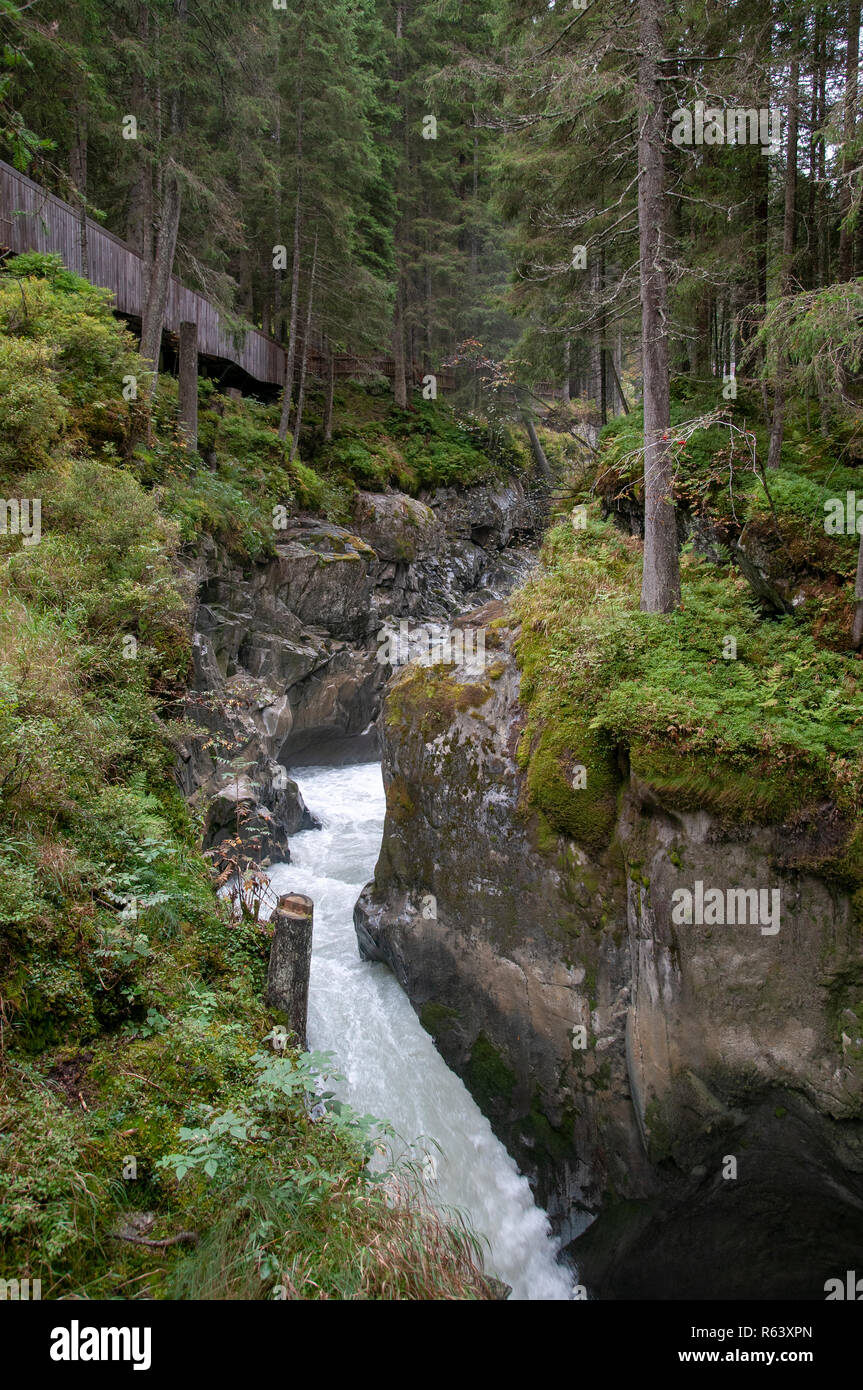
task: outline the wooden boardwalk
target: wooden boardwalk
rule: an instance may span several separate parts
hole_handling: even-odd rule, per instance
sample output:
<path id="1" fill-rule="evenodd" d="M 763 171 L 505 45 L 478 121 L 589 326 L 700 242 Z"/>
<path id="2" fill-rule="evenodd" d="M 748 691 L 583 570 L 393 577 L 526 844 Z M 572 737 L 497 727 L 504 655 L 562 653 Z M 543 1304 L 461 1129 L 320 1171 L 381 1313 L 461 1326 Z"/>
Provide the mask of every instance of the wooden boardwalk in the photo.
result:
<path id="1" fill-rule="evenodd" d="M 74 208 L 0 160 L 0 241 L 14 252 L 38 251 L 59 253 L 68 269 L 83 275 L 82 220 Z M 280 385 L 284 382 L 285 352 L 275 340 L 252 328 L 234 335 L 211 302 L 172 278 L 164 324 L 166 332 L 178 334 L 181 321 L 197 322 L 199 352 L 205 356 L 235 364 L 257 381 Z M 145 275 L 143 258 L 119 238 L 87 218 L 88 279 L 113 292 L 117 312 L 140 320 L 145 300 Z"/>
<path id="2" fill-rule="evenodd" d="M 82 220 L 77 210 L 4 162 L 0 160 L 0 244 L 17 253 L 33 251 L 59 254 L 68 269 L 83 275 Z M 198 351 L 202 356 L 235 365 L 257 382 L 283 386 L 286 356 L 282 345 L 252 326 L 233 332 L 217 309 L 205 297 L 185 287 L 174 277 L 171 282 L 165 319 L 165 332 L 177 336 L 182 321 L 195 322 L 198 328 Z M 92 283 L 113 291 L 116 312 L 134 319 L 141 319 L 145 298 L 145 273 L 143 257 L 119 238 L 88 217 L 86 221 L 88 276 Z M 395 360 L 383 355 L 363 358 L 348 354 L 334 355 L 333 368 L 338 379 L 379 374 L 394 380 Z M 323 379 L 328 369 L 328 362 L 318 351 L 309 353 L 309 374 Z M 456 375 L 449 369 L 438 369 L 438 390 L 453 389 Z M 415 383 L 422 382 L 423 369 L 415 363 L 413 374 Z"/>

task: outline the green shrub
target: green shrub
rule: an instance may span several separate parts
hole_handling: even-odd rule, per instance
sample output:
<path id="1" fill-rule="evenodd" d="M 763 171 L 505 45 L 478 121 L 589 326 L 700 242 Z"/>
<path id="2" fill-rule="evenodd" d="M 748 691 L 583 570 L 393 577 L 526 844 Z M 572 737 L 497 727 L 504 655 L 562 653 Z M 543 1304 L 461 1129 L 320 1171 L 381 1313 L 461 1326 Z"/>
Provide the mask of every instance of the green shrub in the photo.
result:
<path id="1" fill-rule="evenodd" d="M 62 395 L 49 374 L 50 351 L 47 345 L 30 341 L 0 337 L 0 469 L 17 472 L 44 463 L 65 425 L 68 411 Z"/>

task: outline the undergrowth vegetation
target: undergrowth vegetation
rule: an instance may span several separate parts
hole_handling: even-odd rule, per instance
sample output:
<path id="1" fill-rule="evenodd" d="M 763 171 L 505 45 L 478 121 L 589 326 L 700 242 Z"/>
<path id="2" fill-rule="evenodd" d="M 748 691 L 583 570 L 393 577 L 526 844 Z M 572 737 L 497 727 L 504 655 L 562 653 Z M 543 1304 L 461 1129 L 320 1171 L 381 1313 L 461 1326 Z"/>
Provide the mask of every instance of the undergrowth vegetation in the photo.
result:
<path id="1" fill-rule="evenodd" d="M 528 797 L 547 839 L 563 832 L 596 851 L 607 845 L 617 812 L 617 792 L 629 771 L 678 809 L 706 809 L 740 823 L 788 819 L 833 801 L 852 827 L 863 809 L 863 761 L 860 754 L 863 701 L 857 658 L 822 646 L 810 627 L 790 616 L 764 620 L 745 581 L 737 571 L 702 560 L 687 546 L 682 556 L 683 604 L 673 615 L 646 615 L 640 612 L 641 544 L 600 519 L 594 506 L 584 530 L 565 523 L 548 533 L 543 570 L 517 596 L 514 609 L 522 627 L 517 647 L 528 719 L 519 747 Z M 857 887 L 861 877 L 857 839 L 833 867 Z"/>
<path id="2" fill-rule="evenodd" d="M 761 396 L 751 386 L 741 385 L 736 401 L 717 401 L 717 388 L 709 383 L 679 377 L 673 382 L 671 437 L 674 460 L 674 497 L 687 527 L 710 531 L 714 557 L 730 562 L 735 545 L 742 545 L 766 571 L 767 593 L 777 577 L 786 608 L 818 631 L 820 641 L 847 651 L 853 614 L 846 590 L 855 573 L 859 536 L 852 527 L 831 525 L 831 519 L 849 495 L 863 503 L 860 481 L 863 441 L 859 419 L 850 413 L 832 417 L 827 428 L 821 429 L 817 402 L 805 400 L 788 412 L 779 467 L 766 471 L 763 464 L 768 452 L 768 433 Z M 641 511 L 643 414 L 639 407 L 613 421 L 602 431 L 600 455 L 592 490 L 610 511 Z"/>

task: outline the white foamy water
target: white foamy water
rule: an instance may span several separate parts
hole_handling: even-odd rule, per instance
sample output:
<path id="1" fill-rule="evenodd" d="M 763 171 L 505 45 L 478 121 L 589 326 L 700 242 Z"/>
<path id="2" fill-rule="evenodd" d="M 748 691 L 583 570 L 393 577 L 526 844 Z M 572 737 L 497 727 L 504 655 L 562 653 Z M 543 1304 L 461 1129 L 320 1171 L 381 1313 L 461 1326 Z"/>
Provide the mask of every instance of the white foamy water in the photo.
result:
<path id="1" fill-rule="evenodd" d="M 436 1172 L 433 1191 L 440 1204 L 464 1210 L 476 1231 L 488 1241 L 485 1268 L 512 1286 L 514 1299 L 561 1300 L 570 1298 L 574 1278 L 557 1260 L 557 1247 L 544 1212 L 535 1205 L 529 1186 L 458 1077 L 446 1066 L 388 967 L 360 960 L 353 924 L 353 908 L 363 886 L 372 876 L 381 841 L 384 816 L 384 792 L 378 763 L 341 768 L 309 768 L 294 774 L 310 809 L 323 823 L 322 830 L 305 832 L 291 839 L 292 863 L 275 866 L 269 871 L 274 892 L 302 891 L 315 901 L 315 921 L 308 1032 L 310 1048 L 334 1053 L 338 1069 L 347 1079 L 338 1089 L 355 1110 L 387 1120 L 402 1139 L 432 1154 Z"/>

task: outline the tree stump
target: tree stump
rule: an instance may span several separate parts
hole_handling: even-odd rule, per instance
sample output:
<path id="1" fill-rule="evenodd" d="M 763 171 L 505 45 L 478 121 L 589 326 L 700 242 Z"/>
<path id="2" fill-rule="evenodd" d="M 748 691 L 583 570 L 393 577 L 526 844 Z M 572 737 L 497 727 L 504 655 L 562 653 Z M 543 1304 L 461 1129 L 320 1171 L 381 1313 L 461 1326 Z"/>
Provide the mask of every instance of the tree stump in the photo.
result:
<path id="1" fill-rule="evenodd" d="M 281 897 L 271 920 L 273 931 L 265 1003 L 284 1015 L 288 1026 L 296 1035 L 302 1048 L 307 1048 L 307 1012 L 313 929 L 313 901 L 303 894 L 288 894 Z"/>

